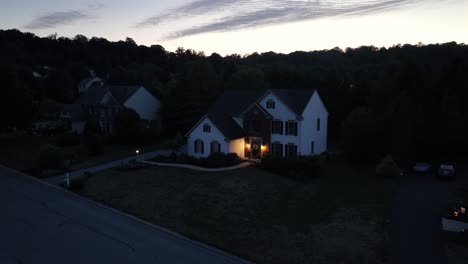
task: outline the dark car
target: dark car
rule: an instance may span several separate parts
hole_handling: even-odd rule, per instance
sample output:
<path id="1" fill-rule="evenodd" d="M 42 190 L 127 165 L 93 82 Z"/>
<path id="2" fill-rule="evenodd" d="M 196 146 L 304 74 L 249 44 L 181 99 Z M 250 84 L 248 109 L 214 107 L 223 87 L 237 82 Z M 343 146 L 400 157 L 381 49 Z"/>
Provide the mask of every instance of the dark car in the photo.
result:
<path id="1" fill-rule="evenodd" d="M 425 163 L 421 162 L 420 163 L 416 163 L 412 168 L 413 171 L 417 173 L 426 173 L 430 172 L 431 168 L 431 165 L 429 163 Z"/>

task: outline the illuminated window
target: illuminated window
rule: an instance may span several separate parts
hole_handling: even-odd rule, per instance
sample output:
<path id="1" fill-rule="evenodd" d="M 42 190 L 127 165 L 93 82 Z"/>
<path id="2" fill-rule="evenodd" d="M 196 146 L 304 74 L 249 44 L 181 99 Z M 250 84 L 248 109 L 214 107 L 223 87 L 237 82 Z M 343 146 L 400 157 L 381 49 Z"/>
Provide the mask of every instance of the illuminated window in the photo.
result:
<path id="1" fill-rule="evenodd" d="M 295 121 L 287 121 L 285 125 L 286 127 L 285 135 L 292 135 L 297 136 L 297 122 Z"/>
<path id="2" fill-rule="evenodd" d="M 209 124 L 205 124 L 203 127 L 203 132 L 208 133 L 212 132 L 211 131 L 211 126 Z"/>
<path id="3" fill-rule="evenodd" d="M 273 120 L 272 123 L 272 134 L 278 134 L 282 135 L 283 133 L 283 122 L 279 120 Z"/>
<path id="4" fill-rule="evenodd" d="M 204 154 L 204 143 L 203 141 L 198 139 L 199 140 L 194 141 L 194 147 L 195 153 Z"/>
<path id="5" fill-rule="evenodd" d="M 285 154 L 286 158 L 293 158 L 297 157 L 297 145 L 293 144 L 294 143 L 290 143 L 286 145 L 285 146 Z"/>
<path id="6" fill-rule="evenodd" d="M 275 101 L 274 101 L 270 99 L 270 101 L 269 99 L 266 103 L 266 108 L 269 109 L 275 109 Z"/>
<path id="7" fill-rule="evenodd" d="M 221 147 L 220 143 L 218 141 L 214 141 L 212 142 L 211 143 L 211 153 L 214 153 L 221 152 L 220 146 Z"/>

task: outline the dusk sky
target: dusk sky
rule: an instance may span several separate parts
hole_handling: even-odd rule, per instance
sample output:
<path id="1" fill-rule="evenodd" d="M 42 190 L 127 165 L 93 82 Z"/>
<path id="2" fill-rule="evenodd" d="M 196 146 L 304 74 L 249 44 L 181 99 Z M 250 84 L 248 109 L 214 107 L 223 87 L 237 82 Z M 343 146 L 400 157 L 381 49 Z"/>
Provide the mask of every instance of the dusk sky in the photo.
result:
<path id="1" fill-rule="evenodd" d="M 88 37 L 98 36 L 114 41 L 123 40 L 127 37 L 133 38 L 138 44 L 149 45 L 158 44 L 173 52 L 177 47 L 191 48 L 209 54 L 216 52 L 222 55 L 234 53 L 244 54 L 271 51 L 287 53 L 298 50 L 311 50 L 353 47 L 364 45 L 390 46 L 394 44 L 441 43 L 452 41 L 468 44 L 468 0 L 271 0 L 161 0 L 157 1 L 143 0 L 124 1 L 120 0 L 101 0 L 97 1 L 81 0 L 70 1 L 48 0 L 18 0 L 12 1 L 0 0 L 0 29 L 17 29 L 34 33 L 39 36 L 45 36 L 56 33 L 60 36 L 72 37 L 78 34 L 82 34 Z"/>

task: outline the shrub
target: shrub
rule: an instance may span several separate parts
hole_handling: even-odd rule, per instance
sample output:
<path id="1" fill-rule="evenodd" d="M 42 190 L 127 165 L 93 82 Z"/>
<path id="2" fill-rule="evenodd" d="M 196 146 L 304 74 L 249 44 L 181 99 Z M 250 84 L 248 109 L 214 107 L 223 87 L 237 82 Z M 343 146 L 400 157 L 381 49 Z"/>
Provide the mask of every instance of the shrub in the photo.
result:
<path id="1" fill-rule="evenodd" d="M 234 165 L 240 162 L 241 160 L 239 156 L 238 157 L 237 153 L 230 153 L 226 154 L 226 163 L 230 165 Z"/>
<path id="2" fill-rule="evenodd" d="M 397 177 L 401 175 L 401 170 L 396 163 L 389 154 L 377 165 L 376 170 L 376 174 L 379 176 L 389 178 L 393 178 Z"/>
<path id="3" fill-rule="evenodd" d="M 319 160 L 316 156 L 302 156 L 292 159 L 287 159 L 266 155 L 262 160 L 260 167 L 266 170 L 279 175 L 285 176 L 292 179 L 301 181 L 310 179 L 316 177 L 320 175 L 322 171 L 321 164 Z"/>
<path id="4" fill-rule="evenodd" d="M 61 147 L 69 147 L 76 146 L 81 144 L 81 138 L 78 134 L 74 133 L 67 133 L 58 137 L 57 142 L 57 144 Z"/>
<path id="5" fill-rule="evenodd" d="M 226 165 L 226 156 L 224 153 L 218 152 L 216 153 L 211 153 L 207 158 L 207 164 L 205 164 L 209 167 L 222 167 Z"/>
<path id="6" fill-rule="evenodd" d="M 80 175 L 70 178 L 70 184 L 69 189 L 76 191 L 81 189 L 84 187 L 85 183 L 89 178 L 93 176 L 93 175 L 91 172 L 87 171 Z"/>
<path id="7" fill-rule="evenodd" d="M 203 167 L 216 168 L 235 165 L 241 162 L 241 160 L 236 153 L 231 153 L 227 154 L 221 153 L 214 153 L 210 154 L 207 158 L 197 158 L 190 156 L 186 154 L 177 155 L 176 153 L 171 153 L 171 155 L 167 156 L 160 155 L 156 156 L 153 160 L 157 162 L 170 163 L 174 163 L 189 164 Z"/>

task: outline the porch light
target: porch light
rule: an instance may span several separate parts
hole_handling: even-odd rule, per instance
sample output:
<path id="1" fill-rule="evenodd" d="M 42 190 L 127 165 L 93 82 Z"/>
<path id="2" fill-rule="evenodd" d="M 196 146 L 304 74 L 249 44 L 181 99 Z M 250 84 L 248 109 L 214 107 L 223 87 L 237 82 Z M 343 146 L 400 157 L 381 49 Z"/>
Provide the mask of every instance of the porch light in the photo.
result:
<path id="1" fill-rule="evenodd" d="M 263 146 L 262 144 L 261 149 L 263 152 L 266 148 L 266 146 L 264 145 Z"/>
<path id="2" fill-rule="evenodd" d="M 245 144 L 245 147 L 248 149 L 250 149 L 250 144 Z"/>

